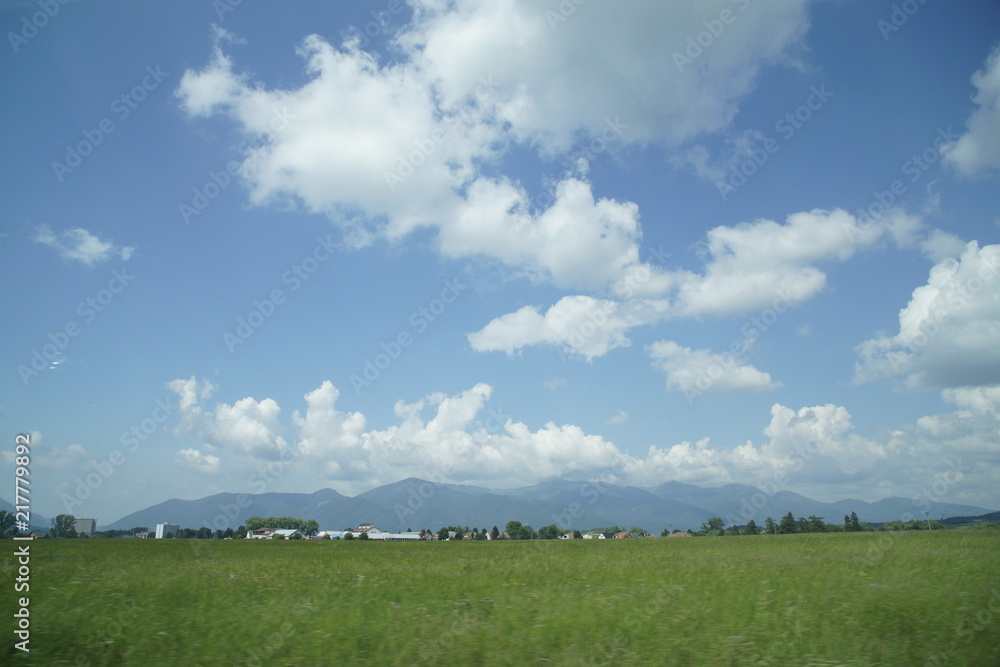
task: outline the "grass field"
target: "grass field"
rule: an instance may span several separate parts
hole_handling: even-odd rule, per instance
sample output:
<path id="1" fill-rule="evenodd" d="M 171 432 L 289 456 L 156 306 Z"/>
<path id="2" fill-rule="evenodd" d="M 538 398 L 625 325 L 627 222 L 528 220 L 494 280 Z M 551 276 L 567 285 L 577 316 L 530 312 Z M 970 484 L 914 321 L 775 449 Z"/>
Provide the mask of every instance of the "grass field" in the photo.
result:
<path id="1" fill-rule="evenodd" d="M 1000 531 L 915 531 L 911 532 L 640 540 L 435 543 L 99 540 L 47 540 L 30 543 L 30 655 L 15 651 L 13 633 L 7 633 L 0 655 L 2 664 L 71 665 L 296 665 L 353 664 L 590 665 L 1000 665 Z M 9 626 L 18 602 L 10 553 L 25 542 L 5 541 L 3 613 Z"/>

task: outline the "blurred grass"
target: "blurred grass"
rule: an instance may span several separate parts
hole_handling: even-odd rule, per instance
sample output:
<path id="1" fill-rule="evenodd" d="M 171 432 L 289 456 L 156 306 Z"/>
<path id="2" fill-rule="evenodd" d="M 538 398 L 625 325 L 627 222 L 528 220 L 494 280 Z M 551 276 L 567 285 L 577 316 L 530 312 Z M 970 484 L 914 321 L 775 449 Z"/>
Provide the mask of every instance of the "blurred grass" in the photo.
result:
<path id="1" fill-rule="evenodd" d="M 92 665 L 557 664 L 675 665 L 1000 665 L 1000 531 L 915 531 L 892 534 L 877 533 L 640 540 L 428 543 L 102 540 L 42 540 L 31 543 L 31 655 L 16 652 L 12 633 L 0 650 L 3 664 Z M 3 617 L 11 620 L 17 599 L 12 571 L 4 567 Z M 10 547 L 2 564 L 13 565 Z"/>

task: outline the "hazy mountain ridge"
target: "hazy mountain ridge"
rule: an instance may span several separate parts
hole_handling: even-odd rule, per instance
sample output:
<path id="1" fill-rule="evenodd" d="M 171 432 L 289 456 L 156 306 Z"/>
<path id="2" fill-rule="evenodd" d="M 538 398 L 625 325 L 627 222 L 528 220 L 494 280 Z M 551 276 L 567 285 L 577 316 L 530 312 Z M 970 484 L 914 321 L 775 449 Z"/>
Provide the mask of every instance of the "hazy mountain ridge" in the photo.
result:
<path id="1" fill-rule="evenodd" d="M 786 490 L 768 494 L 752 486 L 734 484 L 709 488 L 672 481 L 650 488 L 626 487 L 600 482 L 573 482 L 557 479 L 526 487 L 494 490 L 408 478 L 349 497 L 328 488 L 311 493 L 218 494 L 195 500 L 169 500 L 128 515 L 103 528 L 122 529 L 168 522 L 191 528 L 206 526 L 215 529 L 237 528 L 250 516 L 288 516 L 316 520 L 322 529 L 338 530 L 369 521 L 386 530 L 437 529 L 444 525 L 466 525 L 479 528 L 502 527 L 513 519 L 537 528 L 554 523 L 564 529 L 584 529 L 596 526 L 639 526 L 657 535 L 663 529 L 696 529 L 711 516 L 723 517 L 727 526 L 753 519 L 761 525 L 768 516 L 777 520 L 790 511 L 795 517 L 821 516 L 829 523 L 841 523 L 844 515 L 855 511 L 862 522 L 880 523 L 902 518 L 924 518 L 924 510 L 905 498 L 887 498 L 873 503 L 849 499 L 826 504 Z M 973 506 L 935 502 L 930 504 L 930 518 L 984 515 L 993 510 Z"/>

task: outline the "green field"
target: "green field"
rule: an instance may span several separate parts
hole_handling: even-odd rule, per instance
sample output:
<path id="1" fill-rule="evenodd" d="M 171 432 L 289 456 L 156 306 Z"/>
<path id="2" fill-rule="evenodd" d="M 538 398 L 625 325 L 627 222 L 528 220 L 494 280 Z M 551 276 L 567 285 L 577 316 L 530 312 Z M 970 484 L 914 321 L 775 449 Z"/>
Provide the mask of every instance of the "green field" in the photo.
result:
<path id="1" fill-rule="evenodd" d="M 163 540 L 43 540 L 30 543 L 30 655 L 15 651 L 13 632 L 6 633 L 0 659 L 3 664 L 68 665 L 316 665 L 332 664 L 589 665 L 1000 665 L 1000 531 L 911 531 L 896 533 L 862 533 L 678 539 L 409 543 L 365 541 L 301 542 Z M 4 615 L 12 631 L 15 605 L 13 558 L 4 557 Z M 26 542 L 5 541 L 7 554 Z"/>

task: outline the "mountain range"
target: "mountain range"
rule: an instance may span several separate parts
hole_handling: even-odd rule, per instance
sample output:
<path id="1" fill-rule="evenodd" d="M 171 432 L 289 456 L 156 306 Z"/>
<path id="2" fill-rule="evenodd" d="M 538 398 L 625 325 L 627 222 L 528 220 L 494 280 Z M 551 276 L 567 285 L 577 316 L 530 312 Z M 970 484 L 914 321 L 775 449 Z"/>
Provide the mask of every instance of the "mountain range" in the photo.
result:
<path id="1" fill-rule="evenodd" d="M 189 529 L 205 526 L 215 529 L 237 528 L 252 516 L 285 516 L 317 520 L 322 530 L 340 530 L 368 522 L 388 531 L 431 529 L 452 525 L 482 528 L 503 527 L 513 519 L 537 528 L 551 524 L 570 531 L 617 525 L 627 528 L 637 526 L 657 535 L 664 529 L 696 529 L 711 516 L 722 517 L 727 525 L 742 525 L 752 518 L 761 526 L 768 516 L 777 521 L 789 511 L 796 517 L 820 516 L 830 523 L 841 523 L 844 516 L 854 511 L 862 522 L 879 523 L 900 519 L 925 519 L 925 507 L 905 498 L 891 497 L 873 503 L 849 499 L 826 504 L 786 490 L 768 494 L 754 487 L 734 484 L 709 488 L 673 481 L 649 488 L 626 487 L 600 482 L 549 481 L 526 487 L 504 490 L 432 482 L 412 477 L 349 497 L 328 488 L 311 493 L 273 493 L 251 494 L 221 493 L 196 500 L 171 499 L 128 515 L 100 529 L 128 529 L 139 526 L 153 527 L 158 523 L 173 523 Z M 946 517 L 983 515 L 993 510 L 972 506 L 931 501 L 928 517 L 938 520 Z"/>

